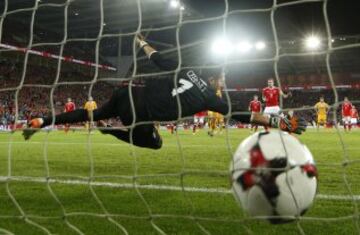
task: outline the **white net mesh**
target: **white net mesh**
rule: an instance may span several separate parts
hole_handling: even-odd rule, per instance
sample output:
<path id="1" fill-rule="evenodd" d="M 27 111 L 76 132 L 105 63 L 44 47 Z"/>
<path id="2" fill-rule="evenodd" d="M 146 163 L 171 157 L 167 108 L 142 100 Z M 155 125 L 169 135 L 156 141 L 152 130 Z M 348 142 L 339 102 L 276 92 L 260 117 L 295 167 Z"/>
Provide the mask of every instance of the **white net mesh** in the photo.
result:
<path id="1" fill-rule="evenodd" d="M 1 6 L 0 31 L 1 54 L 4 59 L 0 95 L 4 109 L 12 109 L 7 117 L 6 110 L 2 110 L 4 130 L 8 125 L 13 130 L 1 132 L 0 159 L 0 232 L 4 234 L 113 234 L 256 234 L 260 233 L 275 234 L 318 234 L 350 233 L 360 233 L 358 204 L 359 196 L 358 150 L 355 143 L 359 138 L 356 132 L 353 137 L 345 136 L 339 125 L 339 115 L 337 111 L 346 92 L 356 105 L 360 99 L 359 89 L 339 91 L 333 72 L 332 54 L 346 50 L 355 50 L 360 47 L 359 41 L 343 44 L 334 44 L 329 20 L 327 0 L 274 1 L 267 8 L 249 9 L 232 9 L 228 0 L 221 2 L 222 15 L 189 17 L 186 9 L 177 8 L 172 19 L 164 26 L 160 23 L 150 27 L 144 16 L 149 14 L 144 6 L 146 1 L 132 1 L 131 17 L 122 7 L 123 21 L 129 16 L 136 21 L 136 27 L 115 32 L 106 30 L 111 23 L 106 12 L 113 6 L 107 1 L 101 0 L 89 5 L 95 13 L 89 21 L 84 20 L 83 24 L 96 23 L 97 29 L 82 33 L 69 36 L 69 31 L 74 32 L 73 18 L 83 15 L 81 7 L 89 7 L 82 1 L 73 0 L 61 1 L 32 1 L 26 2 L 4 0 Z M 180 69 L 189 68 L 203 69 L 211 67 L 201 62 L 188 66 L 183 62 L 188 57 L 189 49 L 196 52 L 204 48 L 207 42 L 198 41 L 183 45 L 180 31 L 190 25 L 214 22 L 220 22 L 223 34 L 228 33 L 228 19 L 239 14 L 268 14 L 273 38 L 273 49 L 267 57 L 226 58 L 216 67 L 222 67 L 226 75 L 232 66 L 260 66 L 271 63 L 277 84 L 283 88 L 283 64 L 292 58 L 323 58 L 326 77 L 332 90 L 324 93 L 331 98 L 332 118 L 336 132 L 323 142 L 311 142 L 318 138 L 312 132 L 303 139 L 311 147 L 322 143 L 326 148 L 317 150 L 315 156 L 321 177 L 319 192 L 313 208 L 307 215 L 297 217 L 295 223 L 277 227 L 246 216 L 238 207 L 229 191 L 228 176 L 228 164 L 237 145 L 249 132 L 238 134 L 228 128 L 222 137 L 210 139 L 204 136 L 186 137 L 180 131 L 173 136 L 165 134 L 165 144 L 160 152 L 141 149 L 89 131 L 60 136 L 54 125 L 36 136 L 29 142 L 24 142 L 15 126 L 23 120 L 28 109 L 34 117 L 50 111 L 54 116 L 59 110 L 59 101 L 75 95 L 75 99 L 83 100 L 92 95 L 100 103 L 105 102 L 114 83 L 128 82 L 133 117 L 135 113 L 131 87 L 140 78 L 144 80 L 155 77 L 172 76 L 175 86 Z M 325 30 L 322 49 L 310 52 L 286 50 L 284 41 L 279 38 L 276 16 L 277 12 L 294 6 L 311 4 L 321 6 Z M 176 55 L 179 67 L 172 72 L 143 71 L 141 66 L 148 68 L 133 39 L 134 35 L 141 33 L 147 35 L 171 30 L 175 33 L 175 46 L 163 51 L 164 55 Z M 119 65 L 116 69 L 103 64 L 102 52 L 106 46 L 118 43 L 120 54 L 122 49 L 119 41 L 127 39 L 131 42 L 127 46 L 131 48 L 132 70 L 126 75 L 124 64 L 131 63 L 124 58 L 118 58 Z M 237 96 L 251 98 L 252 92 L 231 92 L 231 81 L 225 80 L 225 99 L 231 104 Z M 45 11 L 60 15 L 61 20 L 49 26 L 56 28 L 55 32 L 44 27 L 41 21 L 47 19 L 39 17 Z M 305 115 L 314 108 L 281 101 L 285 111 L 292 110 Z M 68 57 L 74 54 L 87 53 L 87 59 Z M 9 43 L 9 37 L 18 38 L 19 47 Z M 190 119 L 183 119 L 180 108 L 177 123 L 184 123 Z M 134 127 L 147 122 L 133 123 L 128 127 L 132 133 Z M 21 32 L 24 24 L 30 27 L 17 36 L 11 32 Z M 28 101 L 36 102 L 37 106 L 32 108 Z M 227 117 L 237 112 L 231 110 Z M 182 106 L 177 95 L 178 107 Z M 129 1 L 118 1 L 126 5 Z"/>

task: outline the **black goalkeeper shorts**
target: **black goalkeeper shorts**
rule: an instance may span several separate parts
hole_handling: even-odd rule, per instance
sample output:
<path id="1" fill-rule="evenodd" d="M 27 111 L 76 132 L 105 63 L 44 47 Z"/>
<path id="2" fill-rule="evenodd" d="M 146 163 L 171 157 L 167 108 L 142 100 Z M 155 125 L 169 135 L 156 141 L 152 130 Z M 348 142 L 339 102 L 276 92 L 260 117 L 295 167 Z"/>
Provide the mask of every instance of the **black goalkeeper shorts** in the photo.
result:
<path id="1" fill-rule="evenodd" d="M 144 121 L 149 121 L 149 114 L 144 100 L 142 97 L 143 92 L 143 88 L 133 88 L 131 95 L 127 87 L 125 88 L 120 88 L 114 91 L 112 96 L 109 101 L 102 106 L 97 109 L 93 111 L 94 120 L 99 120 L 111 118 L 119 117 L 124 126 L 128 126 L 134 123 Z"/>

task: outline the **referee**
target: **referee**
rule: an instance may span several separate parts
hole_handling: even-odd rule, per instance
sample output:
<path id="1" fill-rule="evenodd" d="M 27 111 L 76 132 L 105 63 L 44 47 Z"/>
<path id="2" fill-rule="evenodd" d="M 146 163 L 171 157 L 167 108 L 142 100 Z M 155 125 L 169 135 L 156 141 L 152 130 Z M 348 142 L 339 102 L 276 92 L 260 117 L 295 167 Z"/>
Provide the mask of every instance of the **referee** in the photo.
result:
<path id="1" fill-rule="evenodd" d="M 197 113 L 206 110 L 212 111 L 227 115 L 229 111 L 229 107 L 227 103 L 215 94 L 216 92 L 209 82 L 209 80 L 217 79 L 221 77 L 221 72 L 212 70 L 206 71 L 207 75 L 200 76 L 198 71 L 191 69 L 182 69 L 178 74 L 175 87 L 174 79 L 165 78 L 145 79 L 145 87 L 131 87 L 132 99 L 133 97 L 134 111 L 132 108 L 130 93 L 128 87 L 115 90 L 109 101 L 99 108 L 90 113 L 83 109 L 79 109 L 72 112 L 59 114 L 54 117 L 50 116 L 43 118 L 35 118 L 30 121 L 27 128 L 23 130 L 23 135 L 26 141 L 39 129 L 52 124 L 53 120 L 55 125 L 67 123 L 75 123 L 85 121 L 99 121 L 100 126 L 109 127 L 100 131 L 104 134 L 109 134 L 114 136 L 123 141 L 130 143 L 132 136 L 132 144 L 141 147 L 156 149 L 162 148 L 162 140 L 157 130 L 153 124 L 137 124 L 132 131 L 128 128 L 124 130 L 122 129 L 112 129 L 102 120 L 112 118 L 119 117 L 122 122 L 126 127 L 134 123 L 149 121 L 171 121 L 179 118 L 192 116 Z M 232 118 L 243 123 L 250 123 L 283 129 L 282 130 L 299 134 L 306 130 L 306 122 L 302 119 L 275 116 L 267 117 L 260 114 L 245 114 L 243 115 L 232 115 Z M 168 59 L 163 59 L 160 53 L 148 44 L 140 34 L 135 39 L 137 44 L 157 67 L 164 71 L 173 71 L 177 69 L 178 63 Z M 133 117 L 133 110 L 136 115 Z"/>

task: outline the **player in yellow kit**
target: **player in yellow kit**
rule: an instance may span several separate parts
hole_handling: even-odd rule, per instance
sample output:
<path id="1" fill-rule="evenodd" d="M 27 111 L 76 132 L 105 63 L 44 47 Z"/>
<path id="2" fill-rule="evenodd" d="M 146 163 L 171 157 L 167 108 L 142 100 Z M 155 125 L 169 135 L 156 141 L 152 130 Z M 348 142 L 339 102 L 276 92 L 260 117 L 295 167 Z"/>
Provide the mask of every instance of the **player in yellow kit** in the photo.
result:
<path id="1" fill-rule="evenodd" d="M 207 133 L 211 136 L 213 136 L 215 133 L 217 128 L 219 128 L 219 132 L 221 133 L 225 125 L 224 120 L 224 116 L 221 114 L 216 112 L 208 111 L 208 120 L 210 131 Z M 210 84 L 212 84 L 215 88 L 216 86 L 216 95 L 221 98 L 222 96 L 222 81 L 223 79 L 221 75 L 221 78 L 215 79 L 209 79 Z"/>
<path id="2" fill-rule="evenodd" d="M 90 96 L 84 106 L 84 109 L 87 110 L 89 117 L 90 117 L 94 116 L 92 114 L 95 109 L 97 109 L 97 103 L 93 100 L 94 99 Z M 85 127 L 88 131 L 89 127 L 89 122 L 86 122 L 85 125 Z M 93 121 L 92 123 L 91 121 L 91 127 L 95 126 L 94 125 Z"/>
<path id="3" fill-rule="evenodd" d="M 317 129 L 319 129 L 320 125 L 325 125 L 327 121 L 327 114 L 329 110 L 329 105 L 325 102 L 323 97 L 320 97 L 320 101 L 315 104 L 314 108 L 317 114 Z"/>

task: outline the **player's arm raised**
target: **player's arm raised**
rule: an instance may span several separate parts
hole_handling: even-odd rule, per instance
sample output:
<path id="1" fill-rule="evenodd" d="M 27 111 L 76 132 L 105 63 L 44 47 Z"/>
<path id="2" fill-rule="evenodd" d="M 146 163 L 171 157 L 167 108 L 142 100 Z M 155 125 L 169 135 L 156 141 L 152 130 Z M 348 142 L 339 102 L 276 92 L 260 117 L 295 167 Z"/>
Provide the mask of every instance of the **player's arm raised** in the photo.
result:
<path id="1" fill-rule="evenodd" d="M 287 98 L 292 96 L 292 94 L 293 93 L 289 92 L 285 94 L 280 88 L 280 94 L 283 98 Z"/>
<path id="2" fill-rule="evenodd" d="M 135 40 L 137 45 L 142 49 L 149 59 L 153 61 L 161 70 L 167 71 L 171 71 L 177 69 L 178 65 L 178 63 L 172 60 L 168 59 L 163 59 L 160 53 L 146 42 L 143 36 L 139 34 L 135 36 Z"/>
<path id="3" fill-rule="evenodd" d="M 266 98 L 264 90 L 262 92 L 262 98 L 263 102 L 266 102 Z"/>
<path id="4" fill-rule="evenodd" d="M 139 49 L 143 49 L 144 53 L 150 58 L 150 57 L 153 53 L 158 52 L 146 42 L 144 37 L 140 34 L 136 35 L 135 38 L 136 44 L 141 48 Z"/>

